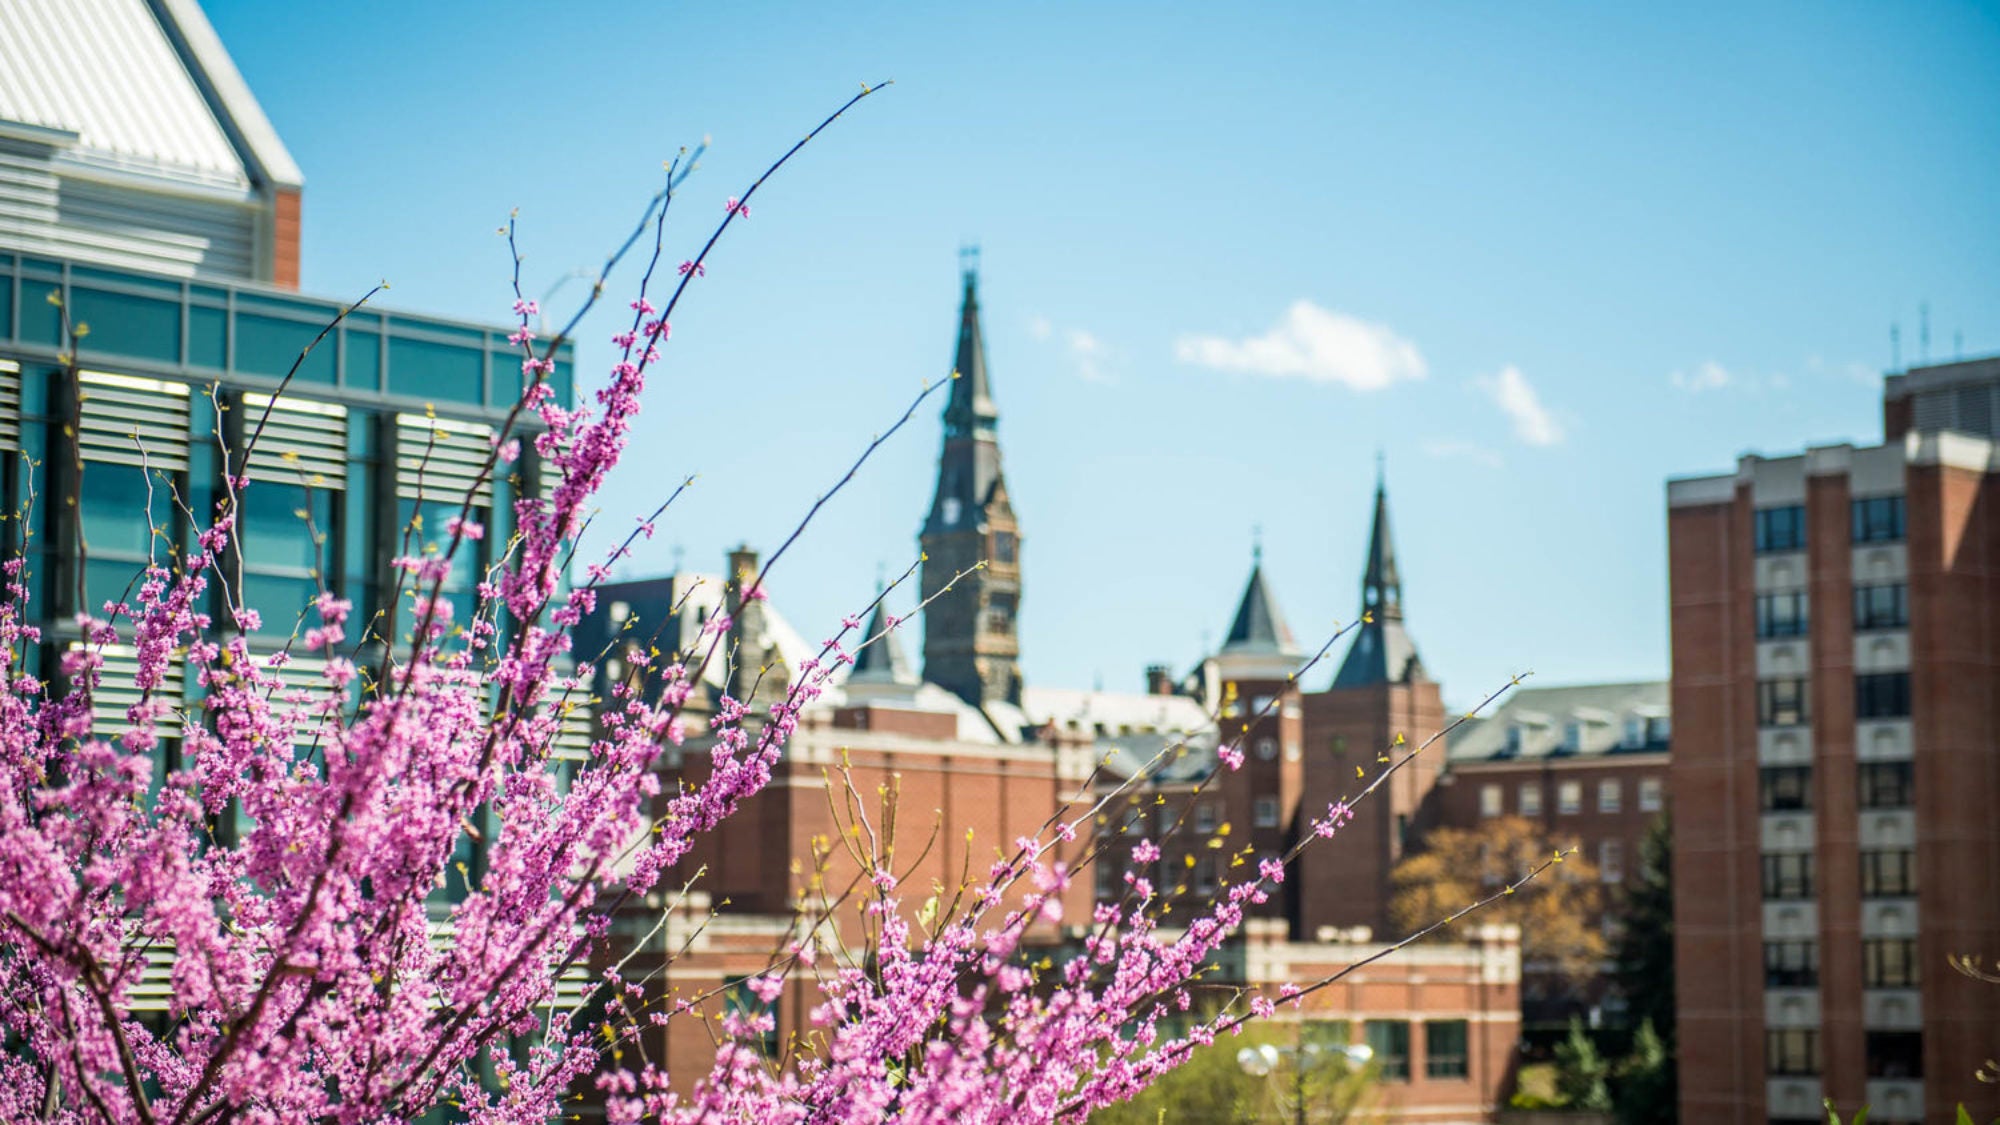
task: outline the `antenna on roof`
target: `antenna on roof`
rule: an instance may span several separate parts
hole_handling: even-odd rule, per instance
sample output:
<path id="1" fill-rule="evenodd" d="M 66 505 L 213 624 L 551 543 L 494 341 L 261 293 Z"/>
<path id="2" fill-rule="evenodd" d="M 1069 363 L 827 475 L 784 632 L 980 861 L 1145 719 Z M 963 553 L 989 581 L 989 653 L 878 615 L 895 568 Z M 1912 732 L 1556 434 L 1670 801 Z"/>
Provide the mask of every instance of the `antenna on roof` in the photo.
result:
<path id="1" fill-rule="evenodd" d="M 672 547 L 673 567 L 673 573 L 679 573 L 682 569 L 685 550 L 684 545 L 677 543 Z"/>
<path id="2" fill-rule="evenodd" d="M 1930 358 L 1929 353 L 1930 340 L 1929 309 L 1927 301 L 1920 304 L 1920 362 L 1928 363 Z"/>
<path id="3" fill-rule="evenodd" d="M 1902 367 L 1900 356 L 1900 323 L 1892 322 L 1890 329 L 1890 339 L 1892 354 L 1891 371 L 1900 371 Z"/>
<path id="4" fill-rule="evenodd" d="M 876 589 L 878 598 L 886 591 L 886 564 L 878 559 L 876 571 Z"/>
<path id="5" fill-rule="evenodd" d="M 1253 523 L 1252 531 L 1253 565 L 1260 566 L 1262 557 L 1262 532 L 1261 523 Z"/>

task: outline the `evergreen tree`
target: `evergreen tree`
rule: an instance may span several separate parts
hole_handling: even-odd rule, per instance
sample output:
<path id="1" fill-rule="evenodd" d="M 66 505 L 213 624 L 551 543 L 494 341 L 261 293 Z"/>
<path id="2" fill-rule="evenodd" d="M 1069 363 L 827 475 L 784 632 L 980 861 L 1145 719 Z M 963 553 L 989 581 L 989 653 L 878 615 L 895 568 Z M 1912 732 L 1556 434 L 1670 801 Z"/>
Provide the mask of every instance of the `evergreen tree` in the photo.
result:
<path id="1" fill-rule="evenodd" d="M 1675 1035 L 1673 912 L 1670 820 L 1662 815 L 1640 844 L 1639 877 L 1627 887 L 1618 912 L 1624 927 L 1614 952 L 1617 983 L 1628 1004 L 1629 1018 L 1636 1023 L 1650 1022 L 1672 1058 Z"/>
<path id="2" fill-rule="evenodd" d="M 1634 1037 L 1632 1051 L 1620 1065 L 1616 1075 L 1614 1100 L 1616 1116 L 1621 1125 L 1672 1125 L 1677 1119 L 1676 1071 L 1671 1057 L 1651 1021 L 1642 1023 Z"/>
<path id="3" fill-rule="evenodd" d="M 1609 1067 L 1579 1018 L 1572 1017 L 1567 1038 L 1556 1049 L 1557 1071 L 1557 1089 L 1568 1108 L 1580 1110 L 1610 1110 L 1613 1106 L 1608 1086 Z"/>

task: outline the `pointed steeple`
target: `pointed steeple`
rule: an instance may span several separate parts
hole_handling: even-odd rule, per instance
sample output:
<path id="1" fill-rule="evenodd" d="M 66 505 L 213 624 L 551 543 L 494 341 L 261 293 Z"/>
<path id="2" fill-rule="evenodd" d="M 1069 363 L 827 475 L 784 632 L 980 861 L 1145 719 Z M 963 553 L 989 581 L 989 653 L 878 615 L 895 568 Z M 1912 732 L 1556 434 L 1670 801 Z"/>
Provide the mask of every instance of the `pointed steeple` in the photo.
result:
<path id="1" fill-rule="evenodd" d="M 1261 569 L 1261 545 L 1253 550 L 1253 568 L 1224 643 L 1222 652 L 1294 657 L 1301 655 L 1293 635 L 1281 614 Z"/>
<path id="2" fill-rule="evenodd" d="M 899 632 L 891 629 L 886 604 L 878 604 L 868 623 L 863 639 L 869 642 L 856 659 L 847 680 L 849 684 L 870 683 L 917 684 L 919 679 L 901 643 Z"/>
<path id="3" fill-rule="evenodd" d="M 1385 483 L 1378 457 L 1378 472 L 1371 537 L 1363 580 L 1363 608 L 1374 613 L 1378 617 L 1392 617 L 1399 620 L 1402 616 L 1400 583 L 1390 529 Z"/>
<path id="4" fill-rule="evenodd" d="M 1386 491 L 1378 456 L 1378 473 L 1372 529 L 1362 584 L 1362 612 L 1364 620 L 1332 685 L 1339 688 L 1419 681 L 1427 678 L 1414 644 L 1405 629 L 1400 582 L 1391 534 Z"/>
<path id="5" fill-rule="evenodd" d="M 976 270 L 968 266 L 963 273 L 963 296 L 959 334 L 954 363 L 955 377 L 944 413 L 946 437 L 965 436 L 983 431 L 990 434 L 997 426 L 998 412 L 991 394 L 978 306 Z"/>
<path id="6" fill-rule="evenodd" d="M 1021 537 L 1002 472 L 995 403 L 985 357 L 978 306 L 977 275 L 967 259 L 953 381 L 943 415 L 944 429 L 934 501 L 919 536 L 924 554 L 920 579 L 924 605 L 923 677 L 980 709 L 996 703 L 1019 704 L 1021 692 L 1017 623 L 1021 602 Z"/>
<path id="7" fill-rule="evenodd" d="M 935 534 L 978 523 L 975 513 L 1003 490 L 997 435 L 998 414 L 988 375 L 978 304 L 976 271 L 968 266 L 963 275 L 963 304 L 951 386 L 944 412 L 944 450 L 940 460 L 937 491 L 923 534 Z"/>

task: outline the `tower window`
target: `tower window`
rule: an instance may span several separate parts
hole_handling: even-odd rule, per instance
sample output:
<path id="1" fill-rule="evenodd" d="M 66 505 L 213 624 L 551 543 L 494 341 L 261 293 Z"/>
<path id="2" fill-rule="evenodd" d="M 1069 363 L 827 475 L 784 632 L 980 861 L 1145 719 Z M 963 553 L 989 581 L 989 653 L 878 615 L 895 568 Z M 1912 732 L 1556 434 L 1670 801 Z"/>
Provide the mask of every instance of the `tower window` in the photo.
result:
<path id="1" fill-rule="evenodd" d="M 985 623 L 985 632 L 1004 635 L 1013 633 L 1016 607 L 1016 597 L 1011 594 L 993 594 L 988 601 Z"/>
<path id="2" fill-rule="evenodd" d="M 1905 717 L 1911 714 L 1910 677 L 1908 672 L 1857 675 L 1855 680 L 1857 719 Z"/>
<path id="3" fill-rule="evenodd" d="M 998 531 L 994 534 L 993 545 L 994 560 L 999 563 L 1010 564 L 1018 561 L 1018 539 L 1014 532 L 1008 531 Z"/>
<path id="4" fill-rule="evenodd" d="M 1758 682 L 1758 725 L 1766 727 L 1797 726 L 1808 723 L 1808 697 L 1807 682 L 1803 679 L 1772 679 Z"/>
<path id="5" fill-rule="evenodd" d="M 1895 541 L 1905 539 L 1905 513 L 1904 498 L 1898 495 L 1857 499 L 1852 502 L 1852 541 L 1857 543 Z"/>
<path id="6" fill-rule="evenodd" d="M 1754 516 L 1754 549 L 1759 553 L 1802 550 L 1805 545 L 1805 510 L 1802 505 L 1758 509 Z"/>
<path id="7" fill-rule="evenodd" d="M 1866 809 L 1907 808 L 1913 804 L 1914 763 L 1907 761 L 1862 763 L 1859 768 L 1859 806 Z"/>
<path id="8" fill-rule="evenodd" d="M 1899 583 L 1856 587 L 1853 591 L 1854 603 L 1854 627 L 1857 631 L 1906 628 L 1908 624 L 1907 599 L 1907 586 Z"/>
<path id="9" fill-rule="evenodd" d="M 1807 633 L 1808 623 L 1807 595 L 1803 590 L 1757 595 L 1755 599 L 1756 636 L 1760 639 L 1803 636 Z"/>

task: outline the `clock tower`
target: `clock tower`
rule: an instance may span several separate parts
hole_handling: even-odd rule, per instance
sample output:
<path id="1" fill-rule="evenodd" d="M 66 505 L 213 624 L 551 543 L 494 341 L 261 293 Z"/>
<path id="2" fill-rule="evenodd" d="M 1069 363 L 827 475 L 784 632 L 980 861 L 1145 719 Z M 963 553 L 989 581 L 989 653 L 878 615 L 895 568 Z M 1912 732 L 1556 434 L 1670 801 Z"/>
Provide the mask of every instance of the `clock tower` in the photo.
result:
<path id="1" fill-rule="evenodd" d="M 926 558 L 921 567 L 921 589 L 926 602 L 923 647 L 924 679 L 950 690 L 975 707 L 1001 702 L 1018 705 L 1022 696 L 1017 621 L 1020 602 L 1020 534 L 1003 479 L 997 435 L 998 412 L 991 393 L 979 318 L 976 270 L 968 265 L 963 274 L 963 303 L 953 376 L 943 417 L 943 441 L 934 500 L 919 539 Z M 949 592 L 936 596 L 961 573 Z"/>

